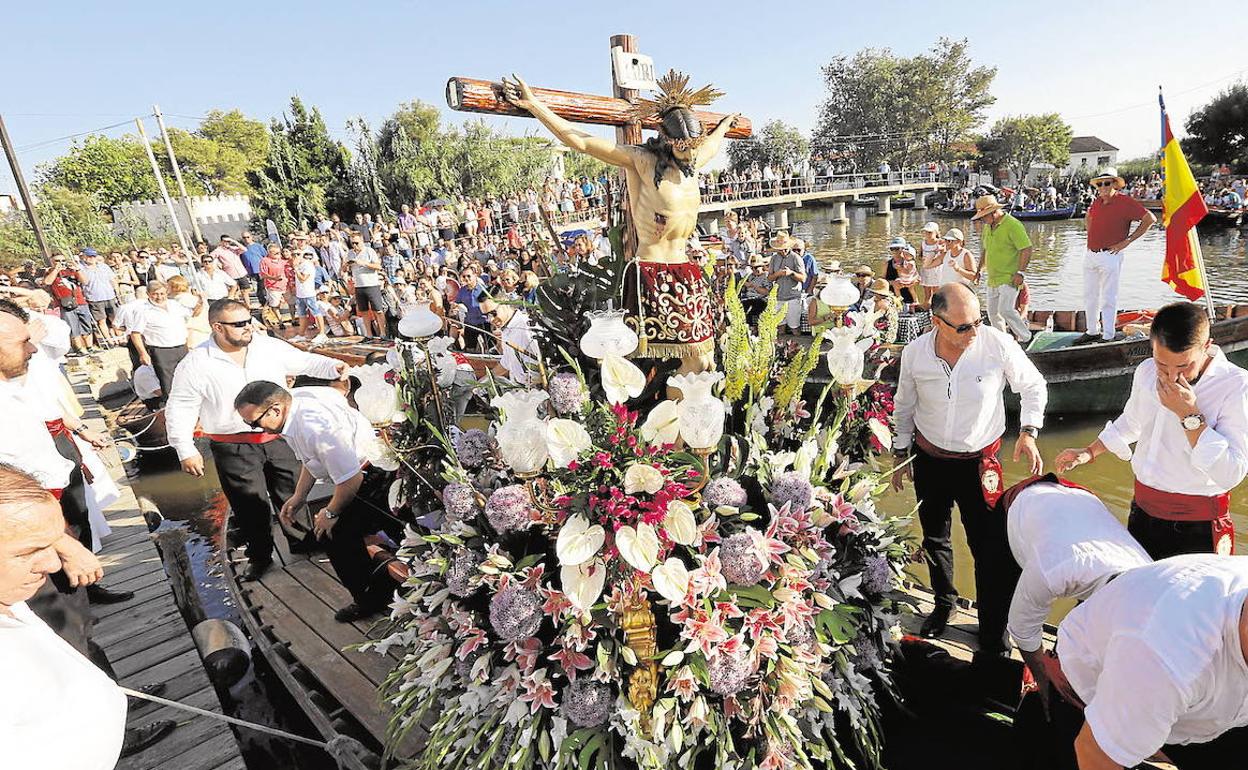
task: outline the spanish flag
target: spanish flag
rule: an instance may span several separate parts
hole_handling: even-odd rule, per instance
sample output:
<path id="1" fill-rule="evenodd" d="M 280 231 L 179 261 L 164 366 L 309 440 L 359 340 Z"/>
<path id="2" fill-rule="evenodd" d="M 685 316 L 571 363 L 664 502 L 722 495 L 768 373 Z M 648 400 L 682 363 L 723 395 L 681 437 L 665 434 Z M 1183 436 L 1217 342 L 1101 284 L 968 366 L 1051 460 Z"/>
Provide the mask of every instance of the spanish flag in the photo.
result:
<path id="1" fill-rule="evenodd" d="M 1200 299 L 1206 291 L 1200 262 L 1202 258 L 1195 225 L 1207 214 L 1208 209 L 1179 143 L 1173 136 L 1163 100 L 1159 92 L 1162 132 L 1164 191 L 1163 225 L 1166 229 L 1166 249 L 1161 279 L 1175 291 L 1193 301 Z"/>

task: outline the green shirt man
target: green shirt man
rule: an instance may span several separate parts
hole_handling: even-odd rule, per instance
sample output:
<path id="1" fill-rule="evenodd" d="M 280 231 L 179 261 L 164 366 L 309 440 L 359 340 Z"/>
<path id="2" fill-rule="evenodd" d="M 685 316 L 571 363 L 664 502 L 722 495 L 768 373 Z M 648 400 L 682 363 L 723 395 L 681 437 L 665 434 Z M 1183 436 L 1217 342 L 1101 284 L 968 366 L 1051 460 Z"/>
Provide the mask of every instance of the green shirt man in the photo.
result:
<path id="1" fill-rule="evenodd" d="M 990 216 L 981 233 L 985 263 L 987 270 L 987 286 L 996 287 L 1013 283 L 1015 274 L 1024 268 L 1020 264 L 1020 253 L 1033 246 L 1022 222 L 1008 214 L 1003 213 L 998 217 Z"/>

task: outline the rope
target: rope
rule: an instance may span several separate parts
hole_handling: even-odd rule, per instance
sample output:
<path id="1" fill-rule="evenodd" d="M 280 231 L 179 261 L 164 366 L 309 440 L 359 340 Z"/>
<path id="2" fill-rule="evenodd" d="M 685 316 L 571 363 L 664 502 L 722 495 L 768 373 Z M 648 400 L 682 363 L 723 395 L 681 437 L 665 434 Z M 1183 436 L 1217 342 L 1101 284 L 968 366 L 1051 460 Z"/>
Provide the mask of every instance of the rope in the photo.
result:
<path id="1" fill-rule="evenodd" d="M 323 749 L 332 757 L 340 768 L 347 766 L 347 760 L 352 758 L 359 759 L 372 753 L 355 739 L 345 735 L 337 734 L 327 742 L 300 736 L 280 729 L 243 720 L 140 692 L 124 687 L 120 687 L 123 693 L 130 697 L 155 703 L 213 719 L 244 728 Z"/>

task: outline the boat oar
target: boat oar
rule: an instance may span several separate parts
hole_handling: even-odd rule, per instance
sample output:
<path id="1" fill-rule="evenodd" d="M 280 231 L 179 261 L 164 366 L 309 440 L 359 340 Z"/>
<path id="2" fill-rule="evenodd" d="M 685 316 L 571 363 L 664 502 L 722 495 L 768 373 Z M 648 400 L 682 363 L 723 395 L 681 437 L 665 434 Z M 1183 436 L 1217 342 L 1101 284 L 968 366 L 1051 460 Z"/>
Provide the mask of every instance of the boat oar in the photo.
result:
<path id="1" fill-rule="evenodd" d="M 239 719 L 130 689 L 125 687 L 120 687 L 123 693 L 132 698 L 144 700 L 224 722 L 229 724 L 312 746 L 322 749 L 332 758 L 340 768 L 347 767 L 347 762 L 353 758 L 361 761 L 372 753 L 357 740 L 346 735 L 338 734 L 327 742 L 301 736 L 276 728 Z"/>

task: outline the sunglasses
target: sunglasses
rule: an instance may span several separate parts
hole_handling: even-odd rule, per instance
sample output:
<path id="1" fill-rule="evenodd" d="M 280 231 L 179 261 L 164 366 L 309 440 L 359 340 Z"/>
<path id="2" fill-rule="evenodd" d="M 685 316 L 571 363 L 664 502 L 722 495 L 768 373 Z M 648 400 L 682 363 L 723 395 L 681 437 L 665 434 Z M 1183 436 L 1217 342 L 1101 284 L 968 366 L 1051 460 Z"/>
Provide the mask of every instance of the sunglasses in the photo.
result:
<path id="1" fill-rule="evenodd" d="M 983 322 L 982 318 L 977 319 L 973 322 L 956 325 L 950 322 L 942 316 L 936 315 L 940 320 L 960 335 L 965 334 L 981 326 Z"/>
<path id="2" fill-rule="evenodd" d="M 272 404 L 252 421 L 244 420 L 244 423 L 253 429 L 259 430 L 262 428 L 259 424 L 267 415 L 271 413 L 276 406 L 276 404 Z"/>
<path id="3" fill-rule="evenodd" d="M 1099 188 L 1106 187 L 1114 186 L 1114 182 L 1111 180 L 1106 180 L 1104 181 L 1096 182 L 1095 187 Z"/>
<path id="4" fill-rule="evenodd" d="M 250 326 L 252 323 L 252 319 L 245 319 L 247 320 L 231 321 L 221 321 L 213 322 L 221 325 L 236 328 L 244 328 Z"/>

